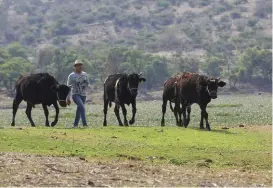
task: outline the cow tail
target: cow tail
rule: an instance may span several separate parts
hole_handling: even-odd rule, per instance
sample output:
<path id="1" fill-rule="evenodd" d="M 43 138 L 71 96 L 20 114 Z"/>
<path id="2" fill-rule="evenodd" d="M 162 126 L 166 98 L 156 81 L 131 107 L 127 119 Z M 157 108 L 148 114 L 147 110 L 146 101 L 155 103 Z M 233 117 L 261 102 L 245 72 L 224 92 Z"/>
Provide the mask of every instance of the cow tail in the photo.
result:
<path id="1" fill-rule="evenodd" d="M 173 109 L 171 101 L 169 101 L 171 111 L 174 112 L 174 109 Z"/>

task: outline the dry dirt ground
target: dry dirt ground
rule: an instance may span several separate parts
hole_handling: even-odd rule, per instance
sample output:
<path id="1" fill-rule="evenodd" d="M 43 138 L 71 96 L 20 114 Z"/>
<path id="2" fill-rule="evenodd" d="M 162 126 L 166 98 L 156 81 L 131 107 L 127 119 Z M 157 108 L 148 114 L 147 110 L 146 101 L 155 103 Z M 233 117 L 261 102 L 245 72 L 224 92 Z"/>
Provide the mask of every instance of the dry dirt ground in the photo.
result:
<path id="1" fill-rule="evenodd" d="M 198 168 L 182 167 L 171 165 L 155 165 L 133 161 L 127 161 L 97 162 L 91 161 L 89 162 L 82 158 L 74 157 L 55 157 L 35 155 L 30 155 L 14 153 L 0 153 L 0 186 L 94 186 L 98 187 L 105 186 L 189 186 L 203 186 L 207 187 L 222 186 L 272 186 L 272 171 L 257 172 L 251 171 L 243 171 L 232 169 L 220 169 Z"/>

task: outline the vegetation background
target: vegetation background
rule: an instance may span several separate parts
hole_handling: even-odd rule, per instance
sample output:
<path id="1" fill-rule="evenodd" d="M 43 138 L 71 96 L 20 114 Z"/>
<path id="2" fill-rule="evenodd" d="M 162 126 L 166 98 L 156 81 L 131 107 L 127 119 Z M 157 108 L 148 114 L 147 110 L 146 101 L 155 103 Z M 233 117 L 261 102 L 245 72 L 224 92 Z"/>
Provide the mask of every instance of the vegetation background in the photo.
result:
<path id="1" fill-rule="evenodd" d="M 142 86 L 146 89 L 155 89 L 162 86 L 165 79 L 174 74 L 181 71 L 190 71 L 203 73 L 213 76 L 220 76 L 228 81 L 230 90 L 236 91 L 240 88 L 257 88 L 263 91 L 271 91 L 272 75 L 272 1 L 266 0 L 198 0 L 194 1 L 186 0 L 125 0 L 24 0 L 16 1 L 0 0 L 0 85 L 12 93 L 14 82 L 20 74 L 26 74 L 36 72 L 48 72 L 52 74 L 61 82 L 65 82 L 67 76 L 72 69 L 72 63 L 78 58 L 84 61 L 86 70 L 90 75 L 90 80 L 95 88 L 102 85 L 103 80 L 110 74 L 120 72 L 143 72 L 148 81 Z"/>

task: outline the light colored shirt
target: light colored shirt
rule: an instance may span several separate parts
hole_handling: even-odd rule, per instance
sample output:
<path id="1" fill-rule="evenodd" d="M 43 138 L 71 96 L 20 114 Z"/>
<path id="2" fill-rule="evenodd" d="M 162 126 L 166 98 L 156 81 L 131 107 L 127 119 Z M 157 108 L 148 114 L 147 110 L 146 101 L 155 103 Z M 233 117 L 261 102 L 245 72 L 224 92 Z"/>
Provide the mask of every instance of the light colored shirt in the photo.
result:
<path id="1" fill-rule="evenodd" d="M 67 97 L 67 99 L 69 99 L 71 98 L 71 94 L 73 95 L 78 94 L 76 95 L 86 96 L 87 92 L 87 88 L 89 87 L 89 83 L 88 76 L 86 72 L 76 73 L 77 72 L 73 72 L 68 76 L 67 85 L 71 87 L 71 91 L 69 93 Z"/>

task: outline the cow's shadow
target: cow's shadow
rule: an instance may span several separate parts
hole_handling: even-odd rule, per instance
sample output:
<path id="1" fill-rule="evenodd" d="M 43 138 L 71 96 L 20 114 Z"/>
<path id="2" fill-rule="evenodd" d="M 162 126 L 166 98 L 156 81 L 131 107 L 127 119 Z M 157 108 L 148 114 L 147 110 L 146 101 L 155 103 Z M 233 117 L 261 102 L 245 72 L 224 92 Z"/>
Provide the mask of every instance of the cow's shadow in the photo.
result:
<path id="1" fill-rule="evenodd" d="M 212 132 L 224 134 L 238 134 L 230 131 L 228 131 L 232 128 L 226 129 L 213 129 L 212 127 L 211 131 L 209 131 L 206 129 L 201 129 L 198 127 L 191 127 L 186 129 L 192 129 L 202 131 L 208 132 Z"/>

